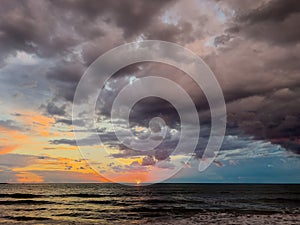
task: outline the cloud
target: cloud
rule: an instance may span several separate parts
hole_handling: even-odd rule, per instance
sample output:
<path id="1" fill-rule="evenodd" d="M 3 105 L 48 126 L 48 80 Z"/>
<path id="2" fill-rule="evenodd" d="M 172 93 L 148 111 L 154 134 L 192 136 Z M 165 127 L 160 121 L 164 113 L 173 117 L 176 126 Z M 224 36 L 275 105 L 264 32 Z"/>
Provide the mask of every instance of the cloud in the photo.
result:
<path id="1" fill-rule="evenodd" d="M 296 1 L 271 0 L 263 1 L 242 1 L 229 0 L 219 2 L 220 6 L 229 18 L 226 23 L 223 34 L 219 35 L 214 39 L 217 51 L 216 64 L 213 69 L 220 81 L 227 103 L 228 119 L 230 126 L 233 125 L 245 133 L 259 139 L 270 140 L 285 137 L 295 144 L 299 136 L 299 113 L 295 106 L 299 98 L 299 78 L 297 75 L 299 72 L 299 49 L 300 38 L 297 26 L 300 14 L 300 4 Z M 282 144 L 282 146 L 288 148 L 289 144 Z"/>
<path id="2" fill-rule="evenodd" d="M 48 57 L 59 54 L 66 51 L 74 44 L 75 40 L 72 36 L 71 32 L 60 30 L 59 26 L 55 22 L 57 18 L 62 18 L 61 23 L 67 23 L 62 17 L 55 13 L 53 5 L 46 1 L 42 1 L 33 4 L 29 1 L 26 1 L 20 4 L 16 1 L 4 1 L 1 7 L 1 16 L 0 29 L 2 33 L 1 38 L 2 59 L 8 54 L 16 54 L 16 50 L 20 50 L 36 54 L 42 57 Z"/>
<path id="3" fill-rule="evenodd" d="M 157 166 L 158 168 L 165 169 L 169 169 L 173 170 L 175 167 L 176 166 L 169 161 L 165 161 L 165 160 L 163 161 L 158 161 Z"/>
<path id="4" fill-rule="evenodd" d="M 64 139 L 59 139 L 57 140 L 50 140 L 49 143 L 53 145 L 57 145 L 64 144 L 68 145 L 75 146 L 77 145 L 76 140 Z"/>
<path id="5" fill-rule="evenodd" d="M 43 177 L 31 172 L 27 172 L 27 171 L 25 172 L 21 172 L 17 174 L 16 173 L 17 181 L 17 182 L 26 183 L 39 183 L 44 182 L 44 181 Z"/>
<path id="6" fill-rule="evenodd" d="M 252 39 L 266 41 L 272 44 L 277 45 L 292 45 L 299 42 L 300 33 L 297 28 L 297 22 L 299 19 L 300 6 L 299 2 L 292 0 L 275 0 L 268 3 L 257 9 L 237 16 L 236 23 L 231 27 L 227 30 L 232 33 L 236 33 L 244 35 Z"/>
<path id="7" fill-rule="evenodd" d="M 0 146 L 0 155 L 9 153 L 13 151 L 17 148 L 17 145 L 13 145 L 15 146 Z"/>
<path id="8" fill-rule="evenodd" d="M 137 40 L 156 39 L 175 42 L 190 49 L 204 59 L 212 69 L 221 85 L 227 103 L 228 119 L 228 130 L 220 153 L 223 160 L 262 157 L 267 154 L 283 154 L 281 146 L 299 155 L 300 120 L 298 107 L 300 98 L 299 61 L 300 35 L 298 27 L 300 17 L 299 2 L 290 0 L 231 0 L 219 1 L 215 0 L 193 1 L 101 1 L 91 0 L 88 5 L 84 0 L 48 1 L 9 1 L 3 0 L 0 9 L 0 45 L 1 93 L 0 106 L 4 116 L 0 123 L 2 134 L 0 152 L 7 153 L 19 149 L 19 143 L 26 152 L 32 147 L 28 143 L 27 135 L 38 139 L 30 139 L 30 143 L 40 143 L 40 138 L 51 146 L 43 149 L 59 148 L 63 150 L 67 146 L 77 146 L 76 141 L 62 130 L 72 124 L 70 103 L 72 103 L 76 87 L 85 70 L 99 55 L 121 44 Z M 210 111 L 205 96 L 198 86 L 181 71 L 171 67 L 157 63 L 139 63 L 122 69 L 107 82 L 104 90 L 98 100 L 96 124 L 103 144 L 114 149 L 109 156 L 129 160 L 140 157 L 139 161 L 121 168 L 114 164 L 114 171 L 130 171 L 145 170 L 148 166 L 161 163 L 161 168 L 172 168 L 173 162 L 169 164 L 164 162 L 172 159 L 172 152 L 178 143 L 180 136 L 180 118 L 174 107 L 167 101 L 157 98 L 146 98 L 136 104 L 130 113 L 130 123 L 135 135 L 146 137 L 148 132 L 140 133 L 138 129 L 147 130 L 150 119 L 156 116 L 162 117 L 168 127 L 167 138 L 153 151 L 133 151 L 120 143 L 109 124 L 111 107 L 116 96 L 123 87 L 136 79 L 151 75 L 156 75 L 171 79 L 184 88 L 194 101 L 198 111 L 201 124 L 201 132 L 195 154 L 195 158 L 200 158 L 206 145 L 210 130 Z M 81 113 L 75 120 L 77 127 L 87 137 L 80 140 L 80 145 L 95 147 L 98 143 L 98 137 L 88 133 L 92 131 L 85 115 Z M 27 177 L 41 176 L 46 181 L 56 180 L 52 172 L 43 173 L 32 170 L 18 176 Z M 84 111 L 91 90 L 98 89 L 99 82 L 92 82 L 83 95 L 80 103 Z M 178 100 L 175 90 L 159 84 L 155 88 Z M 188 137 L 185 141 L 186 149 L 181 149 L 176 156 L 186 156 L 190 146 Z M 67 161 L 64 172 L 74 172 L 74 168 L 82 168 Z M 125 129 L 121 112 L 116 123 L 119 130 Z M 191 108 L 184 102 L 180 103 L 188 116 Z M 18 147 L 14 146 L 9 140 L 17 141 Z M 131 95 L 136 96 L 140 90 L 136 89 Z M 223 162 L 216 161 L 215 164 L 220 166 Z M 23 113 L 22 108 L 30 109 Z M 65 173 L 59 172 L 61 176 L 60 181 Z M 2 161 L 4 166 L 10 162 Z M 185 61 L 179 57 L 177 61 Z M 188 132 L 195 132 L 192 128 Z"/>
<path id="9" fill-rule="evenodd" d="M 25 167 L 34 163 L 37 159 L 38 161 L 38 157 L 36 156 L 20 154 L 5 154 L 0 157 L 0 167 L 2 168 L 11 169 L 19 167 Z"/>
<path id="10" fill-rule="evenodd" d="M 99 139 L 98 135 L 94 134 L 95 135 L 91 135 L 85 138 L 79 139 L 77 141 L 73 139 L 63 139 L 49 140 L 49 143 L 52 145 L 63 145 L 80 146 L 92 146 L 99 145 Z"/>
<path id="11" fill-rule="evenodd" d="M 23 129 L 22 127 L 18 125 L 16 121 L 10 120 L 0 120 L 0 126 L 3 127 L 4 127 L 11 130 L 17 130 L 22 131 Z"/>
<path id="12" fill-rule="evenodd" d="M 1 155 L 0 162 L 1 175 L 0 182 L 31 182 L 64 182 L 68 179 L 68 182 L 97 182 L 106 181 L 106 179 L 101 177 L 92 170 L 87 166 L 84 160 L 77 160 L 66 158 L 58 158 L 46 156 L 38 156 L 22 154 L 7 154 Z"/>
<path id="13" fill-rule="evenodd" d="M 108 181 L 104 178 L 95 173 L 89 173 L 89 174 L 73 171 L 40 171 L 36 170 L 31 172 L 43 178 L 43 181 L 47 183 L 65 183 L 67 179 L 68 183 L 91 183 L 106 182 Z"/>
<path id="14" fill-rule="evenodd" d="M 21 120 L 23 125 L 26 126 L 30 127 L 30 130 L 31 134 L 38 135 L 45 137 L 48 137 L 54 133 L 51 130 L 52 127 L 54 123 L 54 119 L 51 117 L 46 116 L 34 111 L 25 111 L 20 119 Z"/>
<path id="15" fill-rule="evenodd" d="M 65 111 L 66 105 L 64 105 L 60 107 L 59 107 L 52 102 L 49 102 L 45 107 L 47 111 L 48 114 L 52 116 L 55 115 L 63 116 L 67 113 Z"/>
<path id="16" fill-rule="evenodd" d="M 150 166 L 155 165 L 156 162 L 153 156 L 145 156 L 142 160 L 142 165 L 145 166 Z"/>
<path id="17" fill-rule="evenodd" d="M 149 2 L 145 1 L 124 1 L 120 2 L 116 1 L 102 1 L 101 3 L 97 1 L 92 1 L 87 5 L 85 1 L 79 0 L 81 1 L 67 1 L 63 3 L 56 3 L 58 8 L 64 11 L 67 9 L 76 14 L 81 14 L 86 18 L 91 20 L 95 20 L 100 17 L 106 21 L 111 25 L 119 27 L 124 30 L 124 36 L 125 38 L 137 33 L 145 27 L 146 27 L 150 24 L 152 19 L 168 5 L 173 1 L 168 0 L 164 2 L 158 1 L 153 1 Z M 91 34 L 96 31 L 90 30 Z"/>
<path id="18" fill-rule="evenodd" d="M 265 40 L 275 44 L 293 44 L 299 42 L 300 32 L 296 29 L 297 25 L 297 21 L 299 20 L 300 6 L 300 2 L 293 0 L 274 0 L 261 5 L 260 7 L 254 10 L 243 13 L 237 16 L 237 22 L 236 27 L 228 30 L 237 30 L 241 33 L 245 32 L 245 36 L 246 35 L 251 38 Z"/>
<path id="19" fill-rule="evenodd" d="M 272 141 L 274 144 L 278 144 L 287 149 L 295 154 L 300 155 L 300 144 L 298 140 L 280 139 L 282 140 L 278 139 L 280 140 L 273 139 Z"/>

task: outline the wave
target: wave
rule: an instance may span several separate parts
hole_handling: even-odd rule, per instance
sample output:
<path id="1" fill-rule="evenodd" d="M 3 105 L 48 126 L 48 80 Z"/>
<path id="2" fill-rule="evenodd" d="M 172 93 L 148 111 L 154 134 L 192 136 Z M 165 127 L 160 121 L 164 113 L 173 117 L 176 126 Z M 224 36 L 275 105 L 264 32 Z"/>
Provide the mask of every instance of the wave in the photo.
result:
<path id="1" fill-rule="evenodd" d="M 21 216 L 4 216 L 1 218 L 10 219 L 8 220 L 23 221 L 27 221 L 42 220 L 51 220 L 51 218 L 43 217 L 37 217 Z"/>
<path id="2" fill-rule="evenodd" d="M 0 205 L 13 205 L 26 204 L 35 205 L 40 204 L 38 205 L 47 204 L 61 204 L 59 203 L 50 201 L 46 201 L 42 200 L 43 201 L 29 200 L 18 200 L 14 201 L 0 201 Z"/>
<path id="3" fill-rule="evenodd" d="M 42 195 L 28 194 L 18 193 L 14 193 L 12 194 L 0 194 L 0 198 L 24 198 L 22 199 L 27 198 L 39 198 L 44 196 Z"/>
<path id="4" fill-rule="evenodd" d="M 29 199 L 39 198 L 48 197 L 61 197 L 66 198 L 70 197 L 87 198 L 94 198 L 113 197 L 131 197 L 136 195 L 128 194 L 94 194 L 84 193 L 66 194 L 54 194 L 44 195 L 30 194 L 18 193 L 14 193 L 12 194 L 0 194 L 0 198 L 4 198 Z"/>
<path id="5" fill-rule="evenodd" d="M 254 199 L 254 201 L 264 202 L 269 203 L 279 203 L 277 204 L 284 203 L 291 203 L 300 204 L 300 199 L 283 198 L 282 198 L 257 198 L 259 199 Z"/>
<path id="6" fill-rule="evenodd" d="M 77 193 L 73 194 L 66 194 L 52 195 L 49 196 L 53 197 L 70 197 L 87 198 L 94 198 L 111 197 L 130 197 L 135 196 L 135 195 L 127 193 L 121 194 L 97 194 L 81 193 Z"/>

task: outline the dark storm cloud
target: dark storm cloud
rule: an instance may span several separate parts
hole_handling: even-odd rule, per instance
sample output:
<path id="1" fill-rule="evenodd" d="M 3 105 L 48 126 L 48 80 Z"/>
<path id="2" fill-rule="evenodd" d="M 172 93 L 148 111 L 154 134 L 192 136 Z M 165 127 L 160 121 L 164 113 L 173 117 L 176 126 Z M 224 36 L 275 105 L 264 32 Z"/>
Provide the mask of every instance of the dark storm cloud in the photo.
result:
<path id="1" fill-rule="evenodd" d="M 55 145 L 59 145 L 63 144 L 66 145 L 77 146 L 76 141 L 77 140 L 65 139 L 59 139 L 57 140 L 50 140 L 49 143 Z"/>
<path id="2" fill-rule="evenodd" d="M 69 126 L 72 125 L 72 120 L 70 119 L 58 119 L 57 118 L 56 123 L 61 123 L 65 124 Z"/>
<path id="3" fill-rule="evenodd" d="M 274 143 L 278 144 L 292 152 L 296 154 L 300 155 L 300 143 L 294 142 L 291 140 L 287 141 L 274 141 Z"/>
<path id="4" fill-rule="evenodd" d="M 62 62 L 58 63 L 48 71 L 47 76 L 49 80 L 49 81 L 53 86 L 54 93 L 56 98 L 67 100 L 67 101 L 72 102 L 75 94 L 76 87 L 80 79 L 84 72 L 85 68 L 83 64 L 77 59 L 73 59 L 71 62 L 65 61 L 67 60 L 62 60 Z"/>
<path id="5" fill-rule="evenodd" d="M 215 38 L 215 43 L 218 47 L 218 74 L 222 76 L 223 80 L 221 81 L 227 104 L 229 123 L 258 139 L 263 139 L 270 140 L 275 144 L 279 143 L 284 147 L 288 149 L 297 149 L 297 140 L 300 134 L 299 129 L 300 116 L 298 107 L 295 106 L 299 104 L 299 88 L 300 84 L 299 75 L 300 69 L 299 65 L 300 55 L 300 33 L 298 28 L 300 16 L 300 2 L 296 0 L 253 1 L 253 3 L 244 4 L 244 1 L 229 0 L 220 2 L 224 8 L 228 7 L 236 11 L 234 16 L 228 23 L 225 33 Z M 279 138 L 285 138 L 281 142 L 275 141 Z M 228 65 L 234 65 L 230 69 Z"/>
<path id="6" fill-rule="evenodd" d="M 76 124 L 76 126 L 83 126 L 85 125 L 85 121 L 83 120 L 75 120 L 69 119 L 65 117 L 66 118 L 58 119 L 54 120 L 56 121 L 56 123 L 66 124 L 64 125 L 71 126 L 72 124 Z M 91 130 L 85 130 L 85 132 L 91 132 Z M 76 130 L 76 132 L 81 132 L 80 130 Z"/>
<path id="7" fill-rule="evenodd" d="M 208 109 L 208 103 L 203 93 L 196 83 L 188 75 L 177 69 L 171 66 L 159 63 L 146 62 L 148 63 L 138 63 L 133 65 L 128 68 L 127 67 L 121 70 L 107 83 L 107 87 L 101 92 L 101 95 L 98 100 L 99 110 L 101 115 L 105 115 L 109 117 L 114 100 L 121 90 L 127 85 L 129 85 L 139 79 L 148 76 L 155 76 L 167 78 L 175 82 L 183 88 L 192 98 L 196 106 L 197 110 L 204 110 Z M 131 108 L 130 119 L 132 125 L 137 124 L 144 126 L 148 126 L 149 120 L 155 117 L 162 117 L 169 126 L 173 127 L 177 126 L 180 120 L 177 112 L 172 103 L 158 97 L 149 97 L 142 99 L 136 103 L 132 109 Z M 156 88 L 166 91 L 169 96 L 175 96 L 176 92 L 176 89 L 166 87 L 162 84 L 156 84 Z M 184 101 L 180 103 L 187 113 L 189 113 L 191 108 L 196 107 L 193 105 L 186 106 Z M 135 89 L 132 94 L 138 95 L 139 91 Z M 173 100 L 178 102 L 181 100 L 177 98 Z M 125 101 L 123 105 L 128 105 Z M 130 97 L 128 97 L 128 101 L 130 101 Z"/>
<path id="8" fill-rule="evenodd" d="M 8 54 L 15 54 L 16 50 L 21 50 L 34 53 L 42 57 L 49 57 L 68 51 L 68 49 L 76 43 L 74 38 L 71 33 L 60 30 L 56 20 L 62 17 L 55 14 L 53 6 L 46 1 L 33 2 L 29 1 L 11 1 L 2 1 L 0 9 L 0 29 L 1 33 L 0 38 L 1 52 L 3 59 Z M 64 21 L 60 21 L 60 23 L 64 23 Z"/>
<path id="9" fill-rule="evenodd" d="M 47 77 L 50 82 L 51 89 L 54 90 L 55 97 L 72 102 L 77 83 L 87 66 L 100 55 L 104 52 L 118 45 L 128 41 L 133 41 L 140 37 L 173 41 L 183 44 L 188 41 L 194 40 L 196 36 L 201 37 L 200 33 L 195 33 L 191 18 L 183 19 L 178 20 L 176 25 L 169 21 L 163 22 L 163 14 L 168 8 L 177 7 L 177 12 L 181 11 L 183 2 L 177 5 L 177 1 L 90 1 L 89 4 L 81 0 L 76 1 L 41 1 L 37 2 L 29 1 L 24 1 L 20 4 L 16 1 L 4 1 L 1 6 L 1 19 L 0 28 L 3 47 L 1 52 L 3 59 L 9 55 L 14 55 L 18 51 L 23 51 L 35 54 L 39 56 L 48 58 L 55 65 L 48 70 Z M 196 21 L 194 25 L 202 25 L 209 21 L 209 15 L 203 16 L 199 16 L 195 15 Z M 183 4 L 188 8 L 195 8 L 195 3 Z"/>
<path id="10" fill-rule="evenodd" d="M 275 0 L 262 4 L 258 8 L 249 11 L 244 8 L 244 11 L 238 12 L 232 26 L 227 29 L 228 33 L 237 33 L 245 35 L 249 38 L 253 39 L 266 41 L 272 44 L 294 44 L 299 42 L 300 36 L 300 32 L 298 28 L 299 24 L 300 14 L 300 2 L 296 0 Z"/>
<path id="11" fill-rule="evenodd" d="M 226 35 L 221 35 L 216 37 L 214 40 L 214 44 L 217 46 L 223 45 L 231 39 L 231 36 L 228 34 L 224 34 Z"/>
<path id="12" fill-rule="evenodd" d="M 73 60 L 70 62 L 64 60 L 63 62 L 56 64 L 54 68 L 50 69 L 47 75 L 47 79 L 48 78 L 51 80 L 56 80 L 61 82 L 72 83 L 77 83 L 80 79 L 84 72 L 84 66 L 77 60 Z"/>
<path id="13" fill-rule="evenodd" d="M 60 106 L 60 107 L 56 105 L 54 104 L 56 103 L 50 102 L 45 106 L 43 104 L 42 107 L 45 107 L 48 114 L 52 116 L 55 115 L 62 116 L 66 115 L 66 110 L 65 112 L 66 105 Z"/>
<path id="14" fill-rule="evenodd" d="M 228 106 L 229 129 L 240 129 L 244 132 L 259 139 L 273 140 L 284 137 L 294 144 L 299 136 L 299 106 L 300 36 L 299 22 L 300 18 L 300 0 L 271 0 L 179 1 L 100 1 L 92 0 L 88 2 L 82 0 L 52 1 L 19 1 L 3 0 L 0 6 L 0 66 L 5 64 L 8 56 L 15 55 L 20 51 L 36 55 L 41 58 L 46 58 L 50 65 L 45 77 L 55 99 L 72 103 L 77 84 L 88 65 L 104 52 L 123 43 L 140 39 L 158 39 L 175 42 L 195 50 L 199 47 L 194 41 L 216 37 L 213 41 L 203 43 L 216 46 L 212 53 L 199 53 L 212 68 L 221 84 Z M 182 73 L 156 65 L 151 68 L 146 66 L 141 70 L 133 67 L 122 70 L 115 77 L 115 83 L 110 83 L 110 89 L 104 90 L 101 113 L 108 117 L 113 99 L 121 88 L 130 81 L 131 74 L 140 77 L 156 74 L 170 78 L 175 76 L 174 80 L 186 89 L 196 103 L 197 108 L 206 123 L 210 121 L 207 102 L 201 91 L 189 79 L 185 79 Z M 148 98 L 136 105 L 131 115 L 132 123 L 146 126 L 150 118 L 161 115 L 170 127 L 176 127 L 179 120 L 176 111 L 168 102 L 155 98 Z M 61 117 L 55 122 L 71 125 L 70 118 L 60 118 L 66 116 L 66 108 L 50 103 L 43 106 L 48 115 L 55 115 Z M 52 140 L 51 144 L 64 144 L 75 145 L 74 140 Z M 115 136 L 108 132 L 102 136 L 106 141 L 115 143 Z M 226 19 L 225 23 L 220 22 L 219 13 L 215 8 L 220 8 Z M 163 152 L 157 154 L 156 158 L 165 158 L 169 155 Z M 174 143 L 165 143 L 164 149 L 174 148 Z M 165 18 L 165 12 L 173 14 L 173 18 Z M 208 2 L 219 3 L 209 7 Z M 294 145 L 283 145 L 295 149 Z M 172 91 L 162 87 L 168 91 L 172 96 Z M 215 66 L 211 61 L 217 61 Z"/>
<path id="15" fill-rule="evenodd" d="M 98 135 L 90 135 L 89 137 L 77 140 L 77 142 L 73 139 L 62 139 L 50 140 L 49 143 L 53 145 L 62 145 L 79 146 L 92 146 L 99 145 L 99 140 L 97 136 Z"/>
<path id="16" fill-rule="evenodd" d="M 56 97 L 72 102 L 77 83 L 87 66 L 104 52 L 122 43 L 126 40 L 131 41 L 135 40 L 148 26 L 152 26 L 154 19 L 156 24 L 162 22 L 155 19 L 173 1 L 96 1 L 92 0 L 87 5 L 85 1 L 42 1 L 36 2 L 23 0 L 21 4 L 17 1 L 5 1 L 1 2 L 0 31 L 1 64 L 5 63 L 5 58 L 11 55 L 16 55 L 17 51 L 23 51 L 35 54 L 40 57 L 47 58 L 54 63 L 54 67 L 50 68 L 47 74 L 49 80 Z"/>
<path id="17" fill-rule="evenodd" d="M 121 28 L 124 32 L 124 37 L 126 38 L 136 34 L 137 33 L 142 30 L 150 24 L 152 19 L 163 10 L 166 6 L 175 1 L 171 0 L 163 1 L 156 0 L 152 1 L 126 0 L 128 1 L 106 0 L 102 1 L 92 0 L 87 5 L 85 0 L 81 0 L 77 1 L 51 1 L 56 4 L 59 9 L 65 9 L 69 10 L 75 14 L 84 15 L 87 21 L 90 19 L 94 19 L 103 15 L 103 19 L 109 24 L 115 25 Z"/>
<path id="18" fill-rule="evenodd" d="M 260 109 L 251 116 L 255 125 L 256 122 L 256 126 L 251 125 L 251 123 L 243 125 L 246 131 L 249 130 L 254 129 L 256 136 L 263 138 L 281 138 L 279 137 L 291 138 L 300 137 L 300 117 L 298 109 L 294 106 L 299 104 L 300 92 L 295 90 L 293 91 L 289 89 L 287 90 L 282 90 L 282 89 L 266 97 L 263 101 Z M 291 96 L 286 99 L 279 99 L 283 97 L 285 91 L 290 92 Z M 277 95 L 281 95 L 280 97 Z"/>
<path id="19" fill-rule="evenodd" d="M 0 59 L 2 65 L 9 55 L 15 55 L 17 51 L 23 51 L 36 54 L 40 57 L 52 58 L 60 56 L 65 57 L 74 57 L 74 50 L 80 45 L 79 54 L 82 54 L 83 62 L 75 62 L 73 58 L 69 63 L 65 62 L 50 70 L 48 75 L 49 79 L 54 80 L 65 81 L 65 83 L 60 83 L 57 89 L 59 95 L 62 91 L 62 98 L 72 101 L 72 93 L 69 92 L 63 93 L 67 88 L 74 92 L 74 84 L 65 84 L 68 82 L 75 82 L 79 79 L 83 72 L 82 63 L 90 64 L 93 60 L 105 51 L 115 46 L 124 42 L 124 39 L 134 36 L 131 40 L 133 40 L 139 35 L 141 30 L 148 26 L 156 15 L 162 12 L 171 1 L 106 1 L 91 1 L 87 5 L 85 1 L 41 1 L 37 2 L 29 1 L 2 1 L 0 9 L 0 44 L 1 54 Z"/>
<path id="20" fill-rule="evenodd" d="M 156 162 L 153 156 L 145 156 L 142 160 L 142 166 L 148 166 L 155 165 Z"/>
<path id="21" fill-rule="evenodd" d="M 179 43 L 184 43 L 193 41 L 196 37 L 193 36 L 193 27 L 191 23 L 191 22 L 184 21 L 180 21 L 179 24 L 162 24 L 158 23 L 157 27 L 156 25 L 150 27 L 149 29 L 145 30 L 144 34 L 145 38 L 152 40 L 161 40 Z"/>
<path id="22" fill-rule="evenodd" d="M 292 15 L 300 12 L 300 4 L 298 0 L 274 0 L 262 6 L 256 10 L 249 13 L 248 14 L 239 16 L 238 19 L 240 21 L 245 21 L 249 22 L 253 24 L 254 23 L 270 21 L 279 22 L 283 21 Z"/>

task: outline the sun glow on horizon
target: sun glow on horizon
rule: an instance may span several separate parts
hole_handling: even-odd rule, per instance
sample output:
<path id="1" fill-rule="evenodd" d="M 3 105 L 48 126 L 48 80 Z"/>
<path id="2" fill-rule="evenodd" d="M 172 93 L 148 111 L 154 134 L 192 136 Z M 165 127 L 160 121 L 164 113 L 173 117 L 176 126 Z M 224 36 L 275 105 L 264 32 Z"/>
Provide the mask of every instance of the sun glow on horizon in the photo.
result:
<path id="1" fill-rule="evenodd" d="M 136 180 L 136 184 L 137 186 L 141 184 L 141 180 L 137 179 L 139 180 Z"/>

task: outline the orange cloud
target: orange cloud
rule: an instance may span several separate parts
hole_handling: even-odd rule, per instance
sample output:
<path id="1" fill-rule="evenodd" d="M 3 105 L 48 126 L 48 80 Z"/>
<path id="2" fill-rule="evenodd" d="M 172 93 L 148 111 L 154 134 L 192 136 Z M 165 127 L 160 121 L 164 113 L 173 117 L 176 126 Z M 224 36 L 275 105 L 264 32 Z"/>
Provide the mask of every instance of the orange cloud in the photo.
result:
<path id="1" fill-rule="evenodd" d="M 0 126 L 0 142 L 2 146 L 0 148 L 0 154 L 5 154 L 13 151 L 17 149 L 20 145 L 20 143 L 24 143 L 24 142 L 28 143 L 30 138 L 30 137 L 24 134 L 17 130 L 10 129 L 2 126 Z M 19 144 L 14 144 L 17 143 Z"/>
<path id="2" fill-rule="evenodd" d="M 31 172 L 21 172 L 18 174 L 16 174 L 17 180 L 18 182 L 25 183 L 39 183 L 44 181 L 43 177 L 40 176 Z"/>
<path id="3" fill-rule="evenodd" d="M 40 171 L 60 171 L 77 172 L 83 175 L 86 174 L 87 176 L 91 175 L 93 176 L 98 175 L 84 160 L 76 160 L 68 158 L 61 158 L 42 157 L 35 159 L 31 164 L 25 167 L 19 168 L 14 168 L 13 171 L 18 172 Z M 103 180 L 103 179 L 99 174 L 99 180 Z"/>
<path id="4" fill-rule="evenodd" d="M 24 167 L 18 168 L 13 168 L 12 171 L 17 172 L 17 182 L 21 182 L 23 183 L 51 181 L 58 179 L 59 180 L 66 180 L 70 179 L 73 180 L 76 178 L 77 182 L 91 181 L 93 182 L 97 181 L 102 182 L 107 182 L 108 180 L 97 173 L 88 166 L 84 160 L 75 160 L 67 158 L 58 158 L 40 157 L 31 162 L 31 164 Z M 55 176 L 56 173 L 58 177 Z"/>
<path id="5" fill-rule="evenodd" d="M 0 147 L 0 154 L 5 154 L 13 151 L 19 146 L 15 145 L 13 146 L 6 146 Z"/>
<path id="6" fill-rule="evenodd" d="M 54 119 L 40 114 L 36 112 L 23 112 L 22 114 L 23 116 L 22 117 L 24 124 L 31 127 L 33 132 L 35 132 L 39 135 L 45 137 L 49 137 L 50 135 L 50 131 L 55 121 Z"/>
<path id="7" fill-rule="evenodd" d="M 41 113 L 30 111 L 25 111 L 19 110 L 20 116 L 16 117 L 16 123 L 25 128 L 24 130 L 14 129 L 3 126 L 0 126 L 0 154 L 4 154 L 16 150 L 15 152 L 18 153 L 22 152 L 22 154 L 30 153 L 31 154 L 40 150 L 43 150 L 43 146 L 47 143 L 47 137 L 57 135 L 53 132 L 50 131 L 54 123 L 54 119 L 40 114 Z"/>

